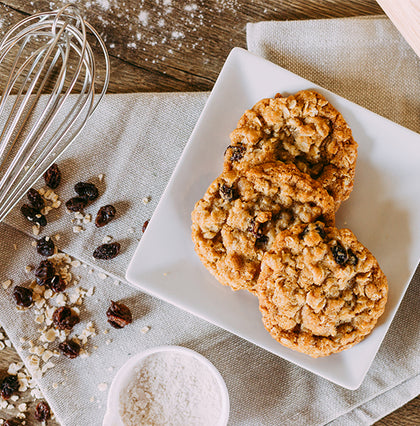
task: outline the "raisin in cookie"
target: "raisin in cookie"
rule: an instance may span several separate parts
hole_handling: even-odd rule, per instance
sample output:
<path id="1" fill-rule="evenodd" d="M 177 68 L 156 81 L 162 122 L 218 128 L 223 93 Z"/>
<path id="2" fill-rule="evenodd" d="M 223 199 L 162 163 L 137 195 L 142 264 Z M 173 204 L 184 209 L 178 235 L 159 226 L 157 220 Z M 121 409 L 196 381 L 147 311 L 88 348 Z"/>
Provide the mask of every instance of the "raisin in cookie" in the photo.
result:
<path id="1" fill-rule="evenodd" d="M 261 271 L 256 289 L 264 325 L 273 337 L 283 345 L 314 357 L 324 356 L 347 349 L 360 341 L 372 331 L 378 319 L 383 313 L 387 298 L 387 280 L 374 257 L 356 238 L 350 230 L 324 226 L 320 221 L 307 225 L 298 225 L 280 233 L 269 251 L 264 255 L 261 267 Z"/>
<path id="2" fill-rule="evenodd" d="M 224 171 L 235 170 L 242 171 L 261 163 L 273 161 L 281 161 L 294 164 L 302 171 L 308 174 L 322 184 L 336 201 L 336 210 L 342 201 L 347 199 L 353 187 L 357 152 L 357 144 L 353 139 L 351 130 L 340 113 L 319 93 L 312 91 L 302 91 L 287 97 L 283 97 L 279 94 L 273 99 L 264 99 L 258 102 L 252 109 L 245 112 L 239 121 L 237 127 L 230 135 L 231 143 L 225 151 Z"/>
<path id="3" fill-rule="evenodd" d="M 322 186 L 307 175 L 301 172 L 293 165 L 278 162 L 264 164 L 243 172 L 229 171 L 219 176 L 210 186 L 202 199 L 197 202 L 192 213 L 192 238 L 198 255 L 205 266 L 222 284 L 230 286 L 233 290 L 246 289 L 253 291 L 260 271 L 260 263 L 263 253 L 269 249 L 278 232 L 296 223 L 308 223 L 320 219 L 329 223 L 334 223 L 334 202 L 332 198 Z"/>

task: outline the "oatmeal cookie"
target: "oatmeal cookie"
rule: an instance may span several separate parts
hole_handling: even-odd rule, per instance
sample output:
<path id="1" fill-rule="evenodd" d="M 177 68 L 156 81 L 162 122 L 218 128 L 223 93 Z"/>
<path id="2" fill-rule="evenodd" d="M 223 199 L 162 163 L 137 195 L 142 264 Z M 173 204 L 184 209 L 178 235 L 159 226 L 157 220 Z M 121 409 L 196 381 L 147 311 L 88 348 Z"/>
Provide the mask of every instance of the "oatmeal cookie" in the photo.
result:
<path id="1" fill-rule="evenodd" d="M 243 172 L 229 171 L 219 176 L 210 186 L 202 199 L 197 202 L 192 213 L 192 238 L 198 255 L 205 266 L 222 284 L 230 286 L 233 290 L 244 289 L 253 291 L 260 271 L 260 263 L 263 253 L 271 247 L 277 233 L 296 223 L 308 223 L 320 219 L 330 224 L 334 222 L 334 202 L 332 198 L 322 186 L 307 175 L 301 172 L 293 165 L 278 162 L 263 164 Z"/>
<path id="2" fill-rule="evenodd" d="M 264 99 L 258 102 L 252 109 L 245 112 L 239 121 L 237 127 L 230 135 L 231 143 L 226 150 L 224 160 L 224 171 L 237 170 L 242 171 L 261 163 L 273 161 L 281 161 L 294 164 L 303 172 L 308 174 L 322 184 L 334 199 L 337 209 L 342 202 L 348 198 L 353 187 L 357 152 L 357 144 L 353 139 L 351 130 L 340 113 L 321 95 L 314 91 L 305 90 L 284 98 L 279 93 L 274 99 Z"/>
<path id="3" fill-rule="evenodd" d="M 384 310 L 387 298 L 387 280 L 374 257 L 356 238 L 350 230 L 324 226 L 320 221 L 308 225 L 300 224 L 280 233 L 269 251 L 264 255 L 256 290 L 265 327 L 275 339 L 285 346 L 315 357 L 325 356 L 349 348 L 360 341 L 371 332 Z"/>

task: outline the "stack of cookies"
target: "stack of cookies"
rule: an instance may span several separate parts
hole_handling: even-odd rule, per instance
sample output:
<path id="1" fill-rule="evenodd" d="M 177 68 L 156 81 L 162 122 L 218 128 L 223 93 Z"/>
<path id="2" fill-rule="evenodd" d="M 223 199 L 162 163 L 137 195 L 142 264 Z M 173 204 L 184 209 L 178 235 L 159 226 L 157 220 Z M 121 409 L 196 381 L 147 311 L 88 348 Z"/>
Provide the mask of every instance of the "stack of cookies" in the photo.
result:
<path id="1" fill-rule="evenodd" d="M 357 149 L 351 130 L 340 113 L 319 93 L 312 91 L 302 91 L 287 97 L 277 95 L 272 99 L 263 99 L 243 114 L 236 129 L 230 135 L 231 142 L 225 153 L 222 173 L 210 186 L 202 199 L 197 202 L 192 213 L 192 237 L 196 251 L 202 262 L 220 283 L 236 290 L 245 289 L 258 297 L 264 325 L 270 334 L 283 345 L 314 357 L 325 356 L 351 347 L 370 333 L 384 310 L 387 297 L 387 281 L 375 258 L 356 238 L 350 230 L 335 228 L 335 214 L 341 203 L 349 197 L 353 187 Z"/>

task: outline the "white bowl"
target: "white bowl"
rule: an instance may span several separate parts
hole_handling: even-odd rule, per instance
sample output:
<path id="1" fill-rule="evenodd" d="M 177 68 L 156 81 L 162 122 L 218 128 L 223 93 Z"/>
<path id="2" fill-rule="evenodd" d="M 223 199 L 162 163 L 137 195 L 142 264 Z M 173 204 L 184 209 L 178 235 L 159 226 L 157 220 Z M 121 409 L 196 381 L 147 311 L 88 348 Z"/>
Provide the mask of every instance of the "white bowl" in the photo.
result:
<path id="1" fill-rule="evenodd" d="M 119 370 L 115 376 L 112 383 L 108 394 L 107 409 L 103 421 L 103 426 L 124 426 L 119 414 L 120 402 L 120 392 L 125 389 L 132 378 L 134 369 L 139 363 L 143 359 L 153 354 L 161 352 L 172 352 L 194 358 L 203 364 L 203 369 L 209 370 L 216 381 L 219 387 L 222 404 L 221 415 L 216 426 L 226 426 L 228 421 L 230 408 L 228 391 L 225 383 L 221 375 L 214 365 L 202 355 L 190 349 L 179 346 L 160 346 L 143 351 L 130 358 Z"/>

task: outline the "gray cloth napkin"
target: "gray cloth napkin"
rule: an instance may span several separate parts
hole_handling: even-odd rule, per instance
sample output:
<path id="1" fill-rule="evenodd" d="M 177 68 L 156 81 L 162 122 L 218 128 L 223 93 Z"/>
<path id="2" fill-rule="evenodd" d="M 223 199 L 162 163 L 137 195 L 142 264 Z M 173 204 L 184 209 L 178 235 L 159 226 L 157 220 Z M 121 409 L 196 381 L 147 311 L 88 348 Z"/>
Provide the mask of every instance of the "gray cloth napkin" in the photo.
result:
<path id="1" fill-rule="evenodd" d="M 73 263 L 71 271 L 77 282 L 67 291 L 70 295 L 76 287 L 94 288 L 93 296 L 85 297 L 81 309 L 81 323 L 76 326 L 75 335 L 80 334 L 89 322 L 93 322 L 97 335 L 89 337 L 86 347 L 91 356 L 72 360 L 52 357 L 53 366 L 37 380 L 62 425 L 99 425 L 105 411 L 107 389 L 116 371 L 132 354 L 150 347 L 165 344 L 178 344 L 197 350 L 214 363 L 226 381 L 231 401 L 230 425 L 319 425 L 323 424 L 352 425 L 369 424 L 394 410 L 418 394 L 420 387 L 420 350 L 419 335 L 420 313 L 417 303 L 420 296 L 420 271 L 414 278 L 395 319 L 362 386 L 356 391 L 346 390 L 306 371 L 252 344 L 166 303 L 137 291 L 123 282 L 124 273 L 142 231 L 142 225 L 151 215 L 207 98 L 207 94 L 142 94 L 106 96 L 84 131 L 59 161 L 64 180 L 57 191 L 62 202 L 73 196 L 73 184 L 85 179 L 97 183 L 102 196 L 85 210 L 94 216 L 100 206 L 110 203 L 117 207 L 118 217 L 104 228 L 96 229 L 92 223 L 84 223 L 82 232 L 74 233 L 72 219 L 62 208 L 49 212 L 48 218 L 50 222 L 41 235 L 60 235 L 57 246 L 83 264 Z M 385 110 L 387 101 L 398 98 L 401 115 L 387 116 L 417 131 L 419 104 L 411 90 L 418 92 L 418 74 L 405 75 L 405 69 L 418 61 L 396 31 L 383 19 L 353 19 L 347 20 L 265 23 L 250 25 L 247 30 L 249 48 L 274 60 L 287 57 L 289 62 L 280 64 L 367 107 L 349 82 L 346 92 L 340 92 L 340 75 L 357 75 L 359 88 L 377 87 L 373 95 L 361 94 L 365 102 L 374 97 L 381 107 L 375 112 L 392 114 L 392 108 Z M 14 285 L 30 281 L 34 274 L 25 270 L 26 265 L 36 266 L 41 259 L 32 246 L 31 227 L 16 209 L 7 219 L 8 225 L 0 225 L 0 283 L 12 278 L 13 284 L 7 289 L 0 288 L 0 322 L 30 369 L 28 341 L 38 338 L 40 325 L 33 322 L 34 311 L 16 312 L 11 293 Z M 105 313 L 111 300 L 122 301 L 133 309 L 134 323 L 122 330 L 113 329 L 107 324 Z M 93 261 L 92 251 L 107 236 L 122 243 L 122 255 L 111 261 Z M 359 49 L 360 60 L 369 55 L 386 56 L 381 75 L 394 80 L 381 80 L 374 73 L 375 66 L 363 59 L 370 72 L 355 72 L 354 68 L 360 62 L 346 52 Z M 329 63 L 329 68 L 317 73 L 317 67 L 324 67 L 325 62 L 314 60 L 319 46 L 319 57 L 336 55 L 336 65 Z M 351 31 L 336 45 L 340 26 L 350 24 Z M 274 39 L 281 40 L 275 47 L 278 57 L 267 47 Z M 321 78 L 332 74 L 336 87 Z M 385 53 L 390 43 L 393 47 L 393 57 Z M 370 36 L 380 35 L 373 48 Z M 300 39 L 308 32 L 312 33 L 309 39 Z M 369 37 L 358 37 L 358 29 Z M 305 54 L 313 55 L 309 65 Z M 293 51 L 294 61 L 287 55 Z"/>

